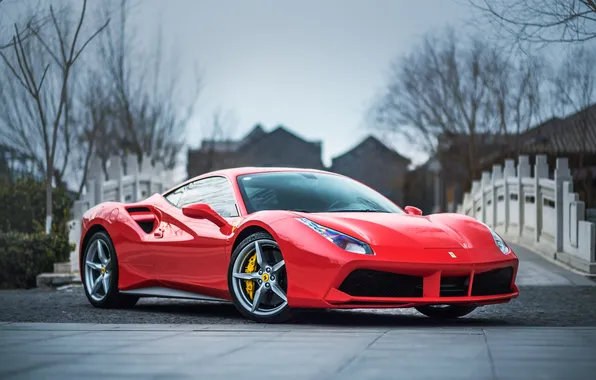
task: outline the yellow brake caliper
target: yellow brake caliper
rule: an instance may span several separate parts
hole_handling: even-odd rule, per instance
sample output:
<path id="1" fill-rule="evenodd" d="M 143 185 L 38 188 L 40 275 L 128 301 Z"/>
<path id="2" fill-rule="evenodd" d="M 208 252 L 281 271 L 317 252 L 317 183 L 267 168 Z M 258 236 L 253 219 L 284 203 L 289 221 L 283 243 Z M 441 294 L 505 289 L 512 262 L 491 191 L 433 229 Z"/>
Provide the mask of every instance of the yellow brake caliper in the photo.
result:
<path id="1" fill-rule="evenodd" d="M 256 272 L 257 267 L 256 260 L 256 252 L 249 260 L 245 268 L 245 273 L 252 273 Z M 245 280 L 245 288 L 251 300 L 253 299 L 254 295 L 254 281 L 252 280 Z"/>

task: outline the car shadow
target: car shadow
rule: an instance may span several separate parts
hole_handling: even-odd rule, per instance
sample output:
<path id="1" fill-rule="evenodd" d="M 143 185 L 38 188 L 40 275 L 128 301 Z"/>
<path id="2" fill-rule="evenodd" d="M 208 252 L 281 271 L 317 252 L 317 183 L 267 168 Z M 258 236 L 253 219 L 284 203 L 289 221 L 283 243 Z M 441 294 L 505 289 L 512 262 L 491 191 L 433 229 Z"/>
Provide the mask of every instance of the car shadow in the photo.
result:
<path id="1" fill-rule="evenodd" d="M 440 320 L 427 317 L 420 314 L 403 314 L 399 312 L 391 313 L 384 312 L 380 313 L 370 310 L 301 310 L 287 324 L 316 326 L 323 327 L 422 327 L 481 327 L 508 326 L 520 324 L 501 319 L 476 317 L 472 314 L 469 316 L 451 320 Z M 211 303 L 191 301 L 172 301 L 168 300 L 157 303 L 146 303 L 135 306 L 135 311 L 142 312 L 174 315 L 187 317 L 212 318 L 217 319 L 217 323 L 254 323 L 241 316 L 232 304 L 226 303 Z"/>
<path id="2" fill-rule="evenodd" d="M 363 311 L 323 310 L 314 310 L 301 312 L 292 322 L 297 324 L 327 326 L 358 327 L 447 327 L 452 326 L 481 327 L 504 326 L 511 326 L 510 322 L 501 319 L 481 318 L 471 316 L 448 320 L 441 320 L 427 317 L 421 314 L 381 313 L 377 313 L 369 310 Z"/>

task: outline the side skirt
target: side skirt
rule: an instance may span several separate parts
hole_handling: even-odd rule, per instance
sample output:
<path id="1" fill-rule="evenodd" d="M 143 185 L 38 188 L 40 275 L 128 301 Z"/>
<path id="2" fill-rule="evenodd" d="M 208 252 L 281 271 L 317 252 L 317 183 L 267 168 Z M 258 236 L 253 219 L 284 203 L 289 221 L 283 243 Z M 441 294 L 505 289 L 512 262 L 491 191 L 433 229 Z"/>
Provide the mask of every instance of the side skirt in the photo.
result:
<path id="1" fill-rule="evenodd" d="M 142 288 L 123 291 L 120 291 L 121 294 L 126 294 L 144 297 L 174 298 L 183 299 L 189 299 L 206 301 L 221 302 L 230 303 L 230 301 L 218 298 L 200 294 L 179 290 L 163 287 L 150 287 L 146 288 Z"/>

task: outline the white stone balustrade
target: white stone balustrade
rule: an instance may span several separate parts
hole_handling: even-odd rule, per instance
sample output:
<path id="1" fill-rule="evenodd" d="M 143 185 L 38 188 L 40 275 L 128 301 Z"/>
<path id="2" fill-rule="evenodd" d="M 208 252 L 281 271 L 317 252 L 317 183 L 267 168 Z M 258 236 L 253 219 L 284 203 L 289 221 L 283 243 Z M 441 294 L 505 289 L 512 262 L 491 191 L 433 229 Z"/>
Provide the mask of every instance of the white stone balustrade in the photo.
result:
<path id="1" fill-rule="evenodd" d="M 525 245 L 546 256 L 566 264 L 585 273 L 596 274 L 596 228 L 594 224 L 585 220 L 585 205 L 573 191 L 573 184 L 567 158 L 558 158 L 553 173 L 553 179 L 549 179 L 549 169 L 545 155 L 537 155 L 535 161 L 533 176 L 528 156 L 520 156 L 516 168 L 515 161 L 511 159 L 505 160 L 504 167 L 494 164 L 492 172 L 484 171 L 479 181 L 474 181 L 470 192 L 464 195 L 463 203 L 459 206 L 457 212 L 471 216 L 492 227 L 507 240 Z"/>
<path id="2" fill-rule="evenodd" d="M 96 157 L 92 158 L 89 168 L 85 194 L 79 200 L 74 203 L 73 212 L 73 219 L 70 223 L 70 242 L 76 245 L 75 251 L 71 252 L 70 259 L 71 268 L 73 272 L 78 272 L 79 268 L 78 248 L 81 232 L 81 220 L 84 213 L 92 207 L 103 202 L 112 201 L 127 203 L 136 202 L 146 198 L 156 193 L 161 193 L 167 190 L 171 184 L 172 172 L 164 169 L 163 164 L 159 163 L 152 165 L 149 157 L 144 157 L 142 167 L 139 167 L 137 157 L 133 155 L 128 155 L 125 160 L 124 165 L 120 157 L 115 156 L 110 158 L 106 177 L 102 168 L 100 159 Z"/>

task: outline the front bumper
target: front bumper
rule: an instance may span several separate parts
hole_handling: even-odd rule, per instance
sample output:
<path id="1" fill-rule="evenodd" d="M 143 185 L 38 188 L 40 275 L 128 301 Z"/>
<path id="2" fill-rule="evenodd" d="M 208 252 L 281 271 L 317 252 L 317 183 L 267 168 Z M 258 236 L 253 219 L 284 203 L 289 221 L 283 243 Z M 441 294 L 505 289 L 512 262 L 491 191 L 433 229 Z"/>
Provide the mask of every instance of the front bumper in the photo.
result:
<path id="1" fill-rule="evenodd" d="M 520 294 L 515 282 L 519 262 L 514 253 L 504 255 L 496 246 L 459 249 L 442 248 L 422 249 L 374 246 L 375 256 L 362 255 L 344 251 L 322 238 L 302 239 L 299 246 L 292 237 L 298 232 L 279 227 L 277 239 L 284 256 L 288 278 L 287 298 L 290 306 L 300 308 L 394 308 L 433 304 L 454 304 L 483 305 L 507 302 Z M 304 236 L 313 236 L 309 230 L 305 227 Z"/>
<path id="2" fill-rule="evenodd" d="M 325 301 L 333 308 L 360 308 L 409 307 L 430 304 L 457 304 L 482 305 L 507 302 L 511 299 L 518 296 L 519 292 L 514 282 L 517 266 L 510 265 L 494 269 L 478 268 L 463 268 L 459 270 L 440 270 L 431 272 L 426 275 L 415 274 L 402 274 L 408 270 L 396 270 L 400 273 L 364 269 L 357 269 L 353 271 L 341 282 L 340 286 L 331 288 L 325 297 Z"/>

